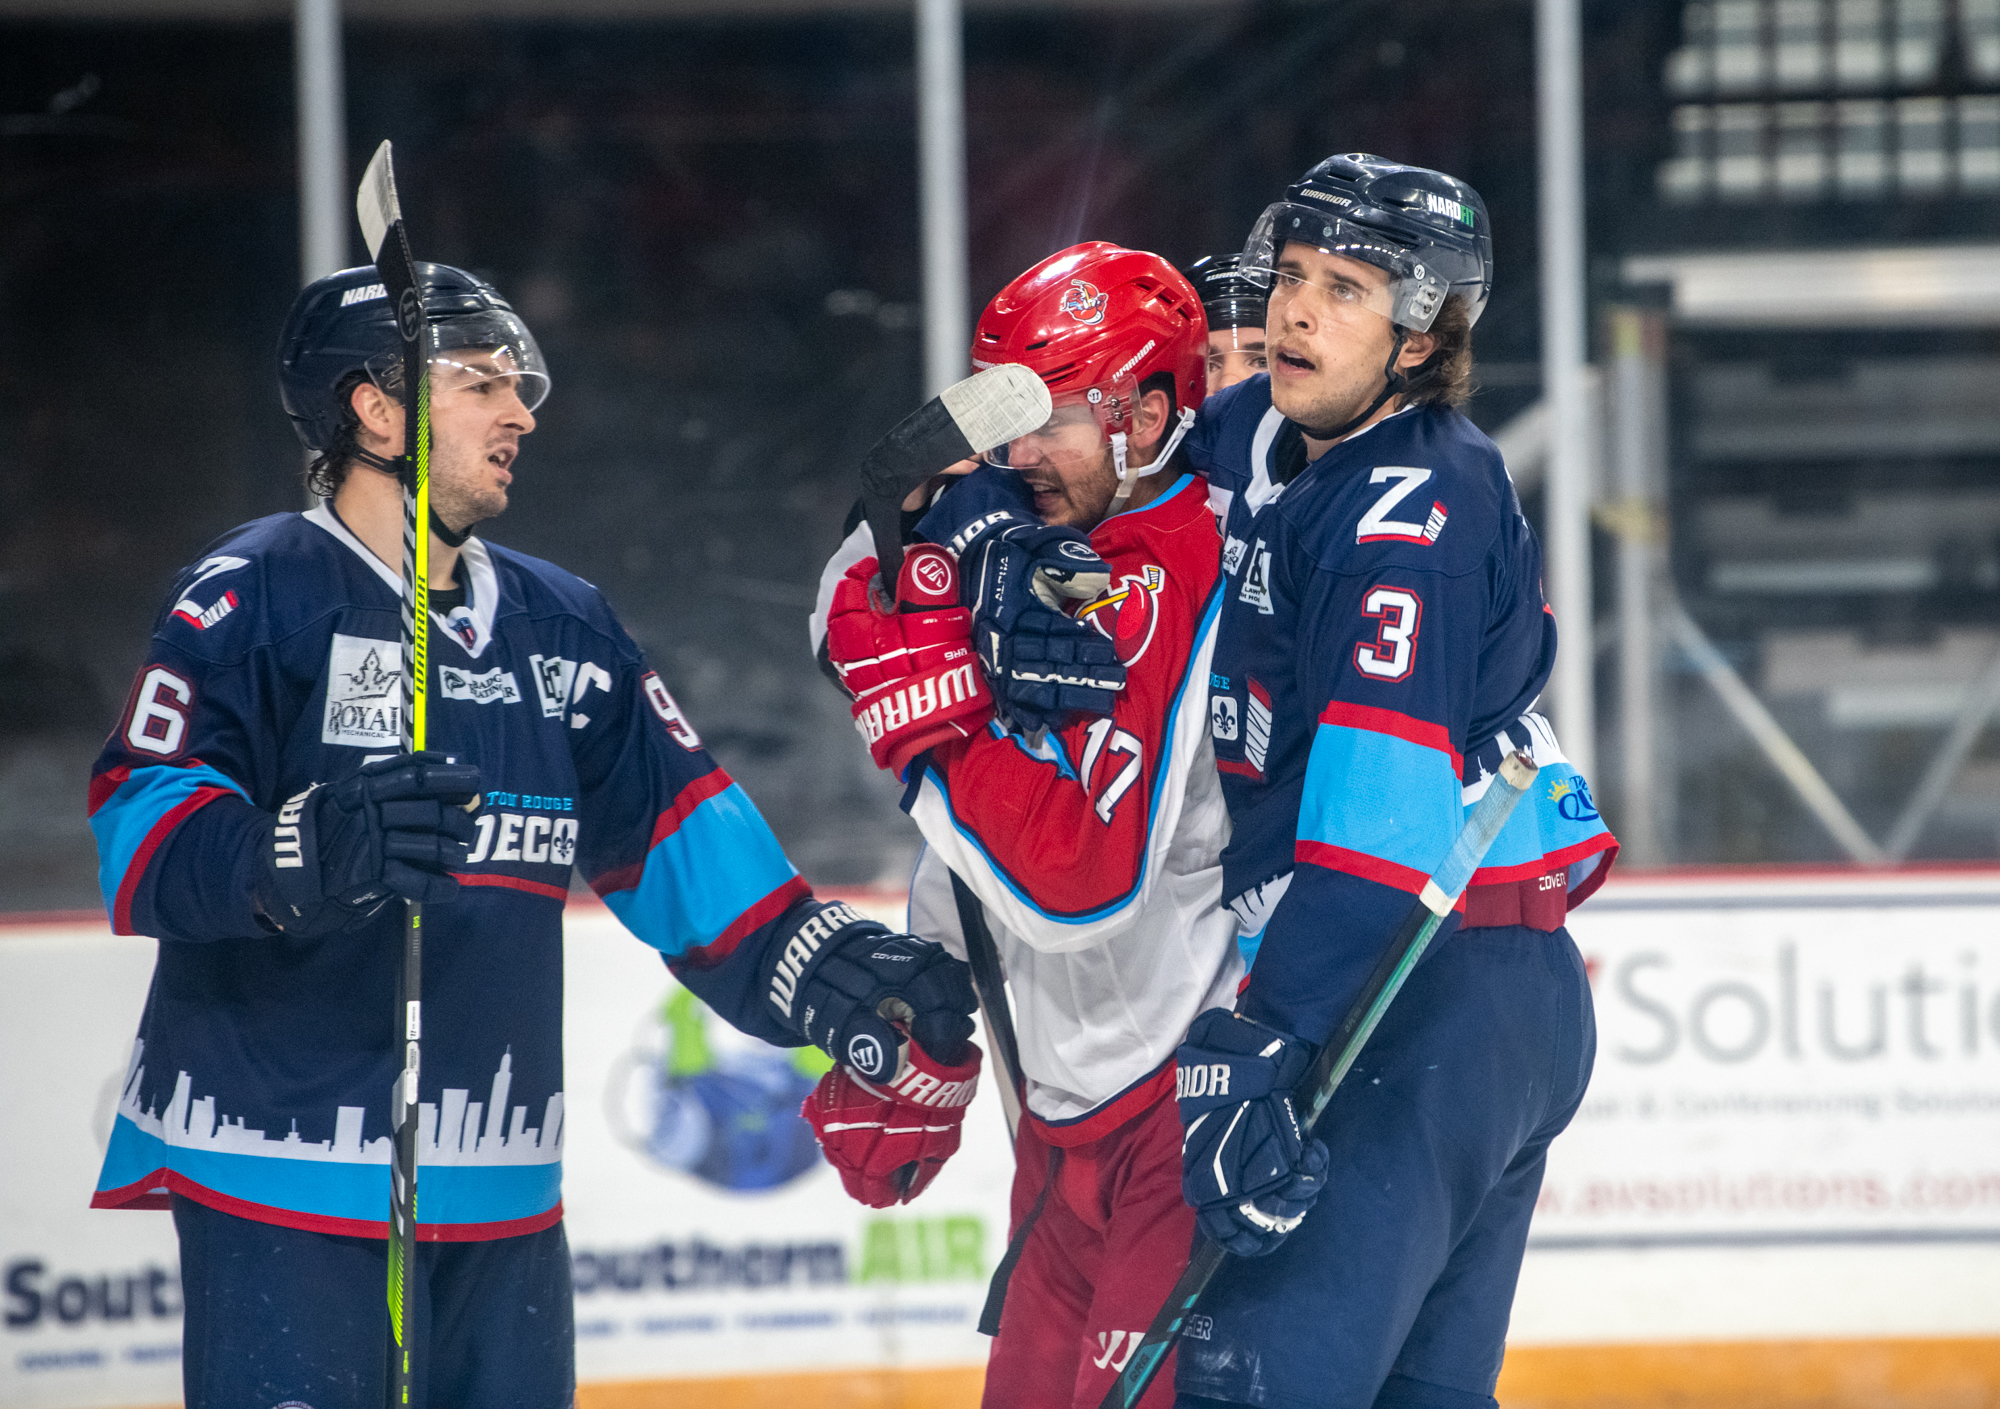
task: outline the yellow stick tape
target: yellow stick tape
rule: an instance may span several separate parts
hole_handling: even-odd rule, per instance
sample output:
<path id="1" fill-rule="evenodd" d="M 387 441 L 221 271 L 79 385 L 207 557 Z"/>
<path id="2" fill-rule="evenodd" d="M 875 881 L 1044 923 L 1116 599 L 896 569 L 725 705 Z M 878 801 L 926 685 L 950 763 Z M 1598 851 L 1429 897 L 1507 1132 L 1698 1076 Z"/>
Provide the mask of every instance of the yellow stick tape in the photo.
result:
<path id="1" fill-rule="evenodd" d="M 413 751 L 423 751 L 427 745 L 428 642 L 430 612 L 428 601 L 430 515 L 428 475 L 430 444 L 430 377 L 427 369 L 418 379 L 416 402 L 417 428 L 415 464 L 414 605 L 412 628 L 413 637 L 412 726 Z"/>

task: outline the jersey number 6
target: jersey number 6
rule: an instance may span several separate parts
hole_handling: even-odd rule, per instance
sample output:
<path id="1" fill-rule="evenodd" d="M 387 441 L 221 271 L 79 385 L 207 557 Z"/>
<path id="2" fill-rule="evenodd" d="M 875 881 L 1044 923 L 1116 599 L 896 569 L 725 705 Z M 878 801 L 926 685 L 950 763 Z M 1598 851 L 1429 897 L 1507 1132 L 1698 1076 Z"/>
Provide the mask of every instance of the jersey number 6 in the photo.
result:
<path id="1" fill-rule="evenodd" d="M 170 759 L 183 748 L 188 724 L 188 712 L 193 702 L 193 688 L 184 678 L 160 666 L 152 666 L 145 672 L 135 693 L 131 714 L 125 732 L 125 739 L 130 748 Z"/>
<path id="2" fill-rule="evenodd" d="M 1416 594 L 1404 589 L 1374 587 L 1364 597 L 1362 616 L 1378 621 L 1375 640 L 1356 643 L 1353 663 L 1364 676 L 1383 682 L 1401 681 L 1409 676 L 1413 668 L 1414 648 L 1421 617 L 1421 602 Z"/>

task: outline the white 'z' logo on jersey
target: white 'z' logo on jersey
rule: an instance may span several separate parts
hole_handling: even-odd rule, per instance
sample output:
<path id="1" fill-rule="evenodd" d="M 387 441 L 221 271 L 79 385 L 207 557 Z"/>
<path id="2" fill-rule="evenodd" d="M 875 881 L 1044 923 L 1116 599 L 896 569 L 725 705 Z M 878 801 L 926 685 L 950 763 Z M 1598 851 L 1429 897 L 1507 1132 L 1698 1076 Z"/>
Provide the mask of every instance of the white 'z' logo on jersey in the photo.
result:
<path id="1" fill-rule="evenodd" d="M 1402 501 L 1433 477 L 1431 470 L 1414 467 L 1382 466 L 1372 469 L 1370 484 L 1388 483 L 1392 486 L 1360 517 L 1356 529 L 1356 542 L 1360 544 L 1395 541 L 1423 544 L 1435 543 L 1444 527 L 1449 513 L 1442 501 L 1434 501 L 1424 522 L 1389 518 Z"/>

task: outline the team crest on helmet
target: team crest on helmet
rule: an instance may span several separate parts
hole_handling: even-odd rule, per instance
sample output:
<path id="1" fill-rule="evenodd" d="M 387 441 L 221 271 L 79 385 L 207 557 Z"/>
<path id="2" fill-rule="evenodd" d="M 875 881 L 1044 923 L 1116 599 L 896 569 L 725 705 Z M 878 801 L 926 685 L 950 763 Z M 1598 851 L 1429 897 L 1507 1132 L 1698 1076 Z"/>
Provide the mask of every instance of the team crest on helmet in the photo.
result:
<path id="1" fill-rule="evenodd" d="M 1120 662 L 1128 666 L 1136 663 L 1148 648 L 1156 632 L 1160 616 L 1159 597 L 1167 576 L 1160 566 L 1149 564 L 1143 567 L 1140 574 L 1123 574 L 1117 583 L 1081 608 L 1078 614 L 1109 639 Z"/>
<path id="2" fill-rule="evenodd" d="M 1065 291 L 1059 310 L 1067 313 L 1084 326 L 1095 326 L 1103 321 L 1108 305 L 1108 296 L 1088 281 L 1079 278 L 1070 280 L 1070 288 Z"/>

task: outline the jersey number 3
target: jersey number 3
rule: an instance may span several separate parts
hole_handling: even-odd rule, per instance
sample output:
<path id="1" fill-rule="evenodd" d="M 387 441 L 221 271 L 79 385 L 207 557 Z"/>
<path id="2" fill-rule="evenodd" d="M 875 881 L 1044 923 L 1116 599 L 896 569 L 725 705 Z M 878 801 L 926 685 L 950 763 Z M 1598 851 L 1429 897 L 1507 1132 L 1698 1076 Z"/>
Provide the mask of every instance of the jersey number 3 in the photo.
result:
<path id="1" fill-rule="evenodd" d="M 1363 675 L 1382 682 L 1402 681 L 1411 674 L 1422 609 L 1420 598 L 1414 593 L 1405 589 L 1374 587 L 1364 597 L 1362 615 L 1377 622 L 1376 639 L 1357 643 L 1354 652 L 1354 665 Z"/>

